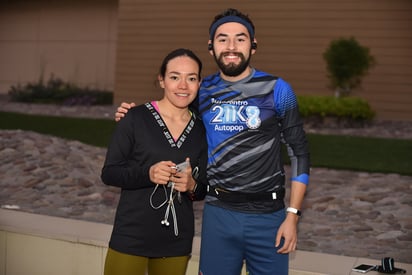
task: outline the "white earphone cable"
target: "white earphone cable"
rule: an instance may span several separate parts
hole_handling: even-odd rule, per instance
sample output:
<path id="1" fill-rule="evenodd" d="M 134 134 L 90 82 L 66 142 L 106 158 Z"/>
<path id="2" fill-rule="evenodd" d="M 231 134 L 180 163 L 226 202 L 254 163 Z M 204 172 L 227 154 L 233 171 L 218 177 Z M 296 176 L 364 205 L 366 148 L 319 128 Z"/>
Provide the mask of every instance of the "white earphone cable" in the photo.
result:
<path id="1" fill-rule="evenodd" d="M 169 198 L 168 197 L 167 190 L 164 184 L 163 187 L 165 195 L 165 199 L 160 205 L 156 206 L 153 203 L 153 197 L 157 190 L 159 186 L 159 184 L 156 185 L 151 195 L 150 196 L 150 204 L 152 208 L 156 210 L 162 208 L 166 203 L 167 205 L 166 210 L 164 218 L 161 222 L 162 225 L 168 226 L 170 225 L 168 219 L 171 210 L 174 226 L 174 232 L 175 236 L 178 236 L 178 230 L 177 217 L 174 204 L 175 193 L 177 192 L 179 197 L 180 196 L 180 192 L 176 191 L 174 191 L 174 187 L 175 183 L 173 182 L 169 182 L 169 183 L 171 187 Z"/>

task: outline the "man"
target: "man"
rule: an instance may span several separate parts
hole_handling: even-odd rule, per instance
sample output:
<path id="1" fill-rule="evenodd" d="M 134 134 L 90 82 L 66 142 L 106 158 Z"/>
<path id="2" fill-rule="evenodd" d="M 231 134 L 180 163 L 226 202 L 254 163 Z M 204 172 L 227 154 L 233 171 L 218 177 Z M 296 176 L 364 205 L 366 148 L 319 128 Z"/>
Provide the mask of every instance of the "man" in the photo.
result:
<path id="1" fill-rule="evenodd" d="M 207 172 L 209 185 L 203 215 L 199 274 L 208 275 L 239 275 L 244 261 L 249 275 L 263 275 L 288 274 L 288 254 L 296 249 L 297 239 L 297 225 L 304 196 L 309 180 L 309 157 L 308 144 L 299 114 L 296 97 L 290 85 L 282 79 L 250 67 L 250 60 L 257 48 L 254 25 L 248 16 L 234 9 L 229 9 L 216 16 L 209 29 L 208 49 L 219 67 L 219 72 L 204 79 L 199 92 L 199 97 L 196 104 L 206 129 L 208 145 L 208 165 Z M 291 180 L 290 201 L 285 211 L 284 194 L 285 177 L 281 154 L 281 143 L 286 144 L 291 162 Z M 115 118 L 119 120 L 131 105 L 123 103 Z"/>

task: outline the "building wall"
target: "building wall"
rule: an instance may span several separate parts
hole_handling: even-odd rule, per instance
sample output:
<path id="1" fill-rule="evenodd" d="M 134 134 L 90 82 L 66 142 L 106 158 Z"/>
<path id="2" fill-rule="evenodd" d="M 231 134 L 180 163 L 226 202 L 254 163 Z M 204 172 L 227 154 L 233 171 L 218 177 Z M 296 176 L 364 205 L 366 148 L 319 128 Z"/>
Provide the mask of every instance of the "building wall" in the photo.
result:
<path id="1" fill-rule="evenodd" d="M 250 15 L 257 29 L 258 50 L 252 60 L 253 66 L 284 78 L 291 83 L 297 94 L 332 95 L 322 54 L 333 39 L 353 36 L 363 45 L 369 47 L 378 63 L 363 80 L 362 87 L 354 91 L 354 95 L 365 98 L 377 113 L 379 119 L 400 120 L 412 120 L 412 50 L 412 1 L 408 0 L 318 0 L 310 1 L 262 0 L 258 1 L 234 0 L 219 1 L 161 0 L 121 0 L 53 1 L 39 0 L 31 1 L 15 0 L 11 1 L 0 1 L 0 93 L 6 93 L 11 85 L 37 81 L 42 75 L 45 81 L 52 75 L 82 86 L 92 86 L 115 90 L 115 103 L 132 100 L 140 103 L 161 97 L 162 93 L 154 85 L 158 68 L 165 54 L 177 47 L 191 48 L 203 59 L 205 67 L 204 76 L 217 70 L 207 50 L 208 28 L 213 16 L 227 7 L 235 7 Z"/>
<path id="2" fill-rule="evenodd" d="M 115 96 L 116 103 L 133 100 L 139 103 L 155 98 L 161 97 L 162 93 L 153 85 L 159 65 L 167 52 L 178 47 L 187 47 L 193 49 L 204 61 L 205 75 L 215 71 L 216 67 L 207 50 L 208 28 L 215 14 L 228 7 L 234 7 L 250 15 L 255 24 L 258 49 L 251 63 L 258 68 L 282 77 L 291 83 L 297 94 L 332 95 L 322 54 L 333 39 L 353 36 L 364 46 L 369 47 L 372 55 L 376 58 L 377 64 L 363 80 L 362 87 L 354 91 L 354 95 L 365 98 L 377 112 L 379 119 L 412 120 L 412 69 L 412 15 L 412 0 L 351 0 L 345 1 L 317 0 L 313 1 L 297 0 L 293 1 L 277 0 L 252 1 L 240 0 L 215 1 L 163 0 L 138 1 L 134 0 L 119 0 L 118 37 Z"/>
<path id="3" fill-rule="evenodd" d="M 117 37 L 117 0 L 59 1 L 49 1 L 41 0 L 31 1 L 15 0 L 13 1 L 0 1 L 0 93 L 6 94 L 11 85 L 22 84 L 29 82 L 37 82 L 42 77 L 45 82 L 53 75 L 57 78 L 82 86 L 86 86 L 113 90 L 114 84 L 115 52 Z"/>

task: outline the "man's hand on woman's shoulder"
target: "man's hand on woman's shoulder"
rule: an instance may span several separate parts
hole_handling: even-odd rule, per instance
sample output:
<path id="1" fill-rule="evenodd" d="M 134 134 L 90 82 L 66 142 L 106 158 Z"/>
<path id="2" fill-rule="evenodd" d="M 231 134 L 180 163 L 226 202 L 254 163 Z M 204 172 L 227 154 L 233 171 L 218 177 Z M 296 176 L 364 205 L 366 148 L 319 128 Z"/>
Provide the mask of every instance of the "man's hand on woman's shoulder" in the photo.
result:
<path id="1" fill-rule="evenodd" d="M 117 112 L 115 114 L 115 121 L 117 122 L 121 120 L 125 115 L 128 111 L 129 109 L 136 106 L 136 104 L 132 102 L 130 103 L 122 102 L 118 108 L 117 107 Z"/>

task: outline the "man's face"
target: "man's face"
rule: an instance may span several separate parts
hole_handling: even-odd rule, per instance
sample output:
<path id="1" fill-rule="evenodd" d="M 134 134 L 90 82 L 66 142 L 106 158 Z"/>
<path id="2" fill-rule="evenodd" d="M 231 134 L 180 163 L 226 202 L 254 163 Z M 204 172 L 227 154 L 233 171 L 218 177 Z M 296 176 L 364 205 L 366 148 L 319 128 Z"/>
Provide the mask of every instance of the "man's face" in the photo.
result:
<path id="1" fill-rule="evenodd" d="M 247 68 L 249 67 L 250 60 L 252 53 L 250 36 L 246 27 L 239 23 L 233 22 L 229 22 L 218 27 L 215 33 L 213 45 L 213 51 L 215 60 L 223 74 L 232 77 L 243 76 L 243 74 L 248 74 Z"/>

